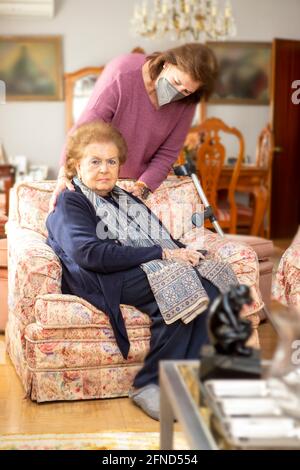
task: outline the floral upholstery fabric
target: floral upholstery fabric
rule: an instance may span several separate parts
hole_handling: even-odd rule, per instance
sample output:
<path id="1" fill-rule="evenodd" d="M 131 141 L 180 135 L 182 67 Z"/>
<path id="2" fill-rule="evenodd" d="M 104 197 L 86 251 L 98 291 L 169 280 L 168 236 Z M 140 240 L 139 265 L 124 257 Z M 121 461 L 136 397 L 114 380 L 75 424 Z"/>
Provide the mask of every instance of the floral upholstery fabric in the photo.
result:
<path id="1" fill-rule="evenodd" d="M 60 370 L 43 372 L 38 370 L 34 375 L 30 395 L 31 399 L 40 402 L 62 400 L 73 400 L 103 398 L 112 398 L 116 397 L 127 396 L 130 388 L 135 376 L 141 367 L 141 364 L 137 365 L 127 365 L 115 367 L 103 367 L 84 369 L 86 368 L 76 369 Z"/>
<path id="2" fill-rule="evenodd" d="M 61 265 L 59 259 L 45 242 L 47 234 L 45 224 L 49 202 L 55 183 L 47 181 L 39 183 L 21 183 L 14 188 L 11 195 L 10 214 L 8 225 L 9 318 L 6 333 L 7 349 L 29 397 L 39 402 L 57 400 L 71 400 L 126 396 L 134 378 L 141 366 L 149 348 L 150 324 L 148 316 L 131 306 L 121 305 L 131 344 L 128 360 L 124 360 L 118 349 L 107 315 L 79 297 L 61 294 Z M 191 179 L 170 176 L 147 201 L 147 205 L 161 218 L 174 237 L 191 247 L 208 249 L 211 257 L 230 263 L 240 282 L 250 286 L 254 303 L 243 310 L 243 314 L 252 321 L 254 332 L 250 342 L 259 347 L 257 329 L 259 321 L 258 312 L 263 306 L 258 286 L 258 262 L 255 252 L 245 245 L 223 239 L 209 231 L 190 227 L 191 211 L 199 210 L 198 197 Z M 133 180 L 122 180 L 118 183 L 125 189 L 129 189 Z"/>
<path id="3" fill-rule="evenodd" d="M 294 240 L 291 246 L 286 250 L 281 259 L 279 265 L 273 284 L 272 291 L 273 298 L 285 305 L 300 308 L 300 231 L 299 234 Z"/>
<path id="4" fill-rule="evenodd" d="M 170 176 L 147 200 L 147 204 L 153 211 L 164 223 L 175 239 L 179 238 L 187 231 L 192 228 L 191 223 L 191 214 L 197 210 L 201 211 L 201 203 L 197 203 L 198 197 L 195 189 L 188 177 L 179 178 Z M 31 229 L 47 238 L 47 232 L 45 222 L 48 214 L 49 202 L 54 186 L 54 182 L 44 182 L 40 183 L 22 184 L 17 187 L 16 192 L 16 196 L 18 201 L 17 214 L 18 221 L 21 227 Z M 135 181 L 125 179 L 119 181 L 118 185 L 126 190 L 130 189 Z"/>

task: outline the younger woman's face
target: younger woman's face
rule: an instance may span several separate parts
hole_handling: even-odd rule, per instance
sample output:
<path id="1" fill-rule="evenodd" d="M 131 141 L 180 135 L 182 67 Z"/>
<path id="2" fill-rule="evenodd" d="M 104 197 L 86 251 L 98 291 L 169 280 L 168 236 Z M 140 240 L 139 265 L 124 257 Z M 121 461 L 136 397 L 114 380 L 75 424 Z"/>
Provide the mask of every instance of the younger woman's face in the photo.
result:
<path id="1" fill-rule="evenodd" d="M 181 93 L 185 96 L 188 96 L 198 90 L 201 84 L 200 82 L 192 79 L 189 74 L 180 69 L 176 66 L 172 64 L 166 62 L 162 71 L 158 78 L 165 77 L 177 91 Z"/>
<path id="2" fill-rule="evenodd" d="M 120 162 L 119 161 L 119 152 L 117 146 L 111 142 L 105 142 L 101 143 L 92 143 L 86 146 L 81 159 L 76 168 L 77 170 L 77 174 L 84 184 L 101 196 L 105 196 L 112 190 L 116 183 L 119 175 Z"/>

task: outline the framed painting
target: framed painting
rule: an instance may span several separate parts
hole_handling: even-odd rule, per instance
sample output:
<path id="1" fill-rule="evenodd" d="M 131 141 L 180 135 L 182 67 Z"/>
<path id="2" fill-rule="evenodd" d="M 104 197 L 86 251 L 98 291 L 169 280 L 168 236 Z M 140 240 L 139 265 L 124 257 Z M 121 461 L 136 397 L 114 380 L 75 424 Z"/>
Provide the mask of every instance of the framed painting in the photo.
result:
<path id="1" fill-rule="evenodd" d="M 57 101 L 63 99 L 63 81 L 62 58 L 62 40 L 61 36 L 0 36 L 0 79 L 6 84 L 6 101 L 49 101 L 47 100 Z"/>
<path id="2" fill-rule="evenodd" d="M 219 75 L 215 91 L 208 103 L 219 104 L 241 104 L 268 105 L 270 101 L 271 54 L 272 50 L 272 43 L 243 42 L 209 42 L 207 45 L 212 48 L 217 58 L 219 66 Z"/>

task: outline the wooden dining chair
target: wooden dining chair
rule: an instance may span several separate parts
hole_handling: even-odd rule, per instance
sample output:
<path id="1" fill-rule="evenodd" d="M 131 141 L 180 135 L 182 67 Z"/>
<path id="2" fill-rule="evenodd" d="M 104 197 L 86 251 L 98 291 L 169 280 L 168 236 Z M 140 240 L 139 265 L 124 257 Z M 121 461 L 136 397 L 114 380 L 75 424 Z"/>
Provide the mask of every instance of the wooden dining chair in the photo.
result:
<path id="1" fill-rule="evenodd" d="M 248 206 L 239 205 L 238 212 L 238 226 L 249 230 L 250 234 L 255 236 L 260 235 L 260 236 L 270 238 L 270 209 L 271 189 L 272 169 L 274 145 L 273 133 L 270 124 L 267 124 L 260 133 L 257 140 L 255 164 L 257 167 L 267 170 L 261 175 L 260 187 L 255 187 L 255 193 L 250 181 L 249 187 L 242 188 L 244 193 L 248 193 L 250 197 L 250 201 Z M 266 226 L 265 223 L 265 216 L 266 218 Z"/>
<path id="2" fill-rule="evenodd" d="M 236 188 L 241 166 L 244 158 L 244 138 L 240 131 L 234 127 L 230 127 L 220 119 L 216 118 L 208 118 L 192 130 L 199 135 L 199 144 L 196 153 L 196 170 L 207 198 L 214 210 L 221 228 L 230 233 L 236 233 L 237 219 L 237 205 L 235 199 Z M 221 137 L 220 132 L 234 136 L 238 141 L 238 153 L 229 186 L 228 188 L 220 188 L 220 178 L 223 167 L 226 161 L 226 149 Z M 226 189 L 226 198 L 222 202 L 219 197 L 219 189 Z M 209 229 L 211 224 L 208 220 L 206 223 Z"/>

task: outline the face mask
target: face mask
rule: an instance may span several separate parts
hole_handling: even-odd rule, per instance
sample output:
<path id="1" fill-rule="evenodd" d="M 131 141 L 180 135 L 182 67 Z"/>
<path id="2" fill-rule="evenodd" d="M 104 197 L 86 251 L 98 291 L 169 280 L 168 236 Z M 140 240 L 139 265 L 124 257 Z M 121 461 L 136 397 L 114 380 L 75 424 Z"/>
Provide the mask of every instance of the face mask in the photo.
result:
<path id="1" fill-rule="evenodd" d="M 172 102 L 185 98 L 185 95 L 181 93 L 174 87 L 171 84 L 165 77 L 160 77 L 156 83 L 156 91 L 158 102 L 158 103 L 160 107 L 171 102 Z"/>

